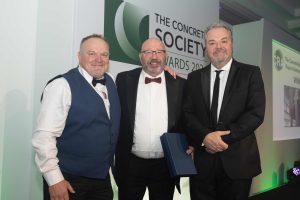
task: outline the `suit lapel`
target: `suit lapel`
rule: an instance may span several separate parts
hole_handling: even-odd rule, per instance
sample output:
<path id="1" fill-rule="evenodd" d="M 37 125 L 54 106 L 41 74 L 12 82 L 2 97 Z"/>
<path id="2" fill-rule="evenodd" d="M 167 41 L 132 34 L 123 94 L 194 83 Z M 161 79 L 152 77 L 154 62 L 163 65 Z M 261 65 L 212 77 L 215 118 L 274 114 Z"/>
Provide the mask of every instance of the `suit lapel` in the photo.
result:
<path id="1" fill-rule="evenodd" d="M 167 72 L 165 72 L 166 88 L 167 97 L 168 113 L 168 129 L 169 131 L 171 126 L 172 127 L 175 122 L 176 116 L 176 109 L 181 109 L 176 107 L 176 101 L 178 100 L 178 96 L 176 82 L 172 76 Z"/>
<path id="2" fill-rule="evenodd" d="M 130 73 L 127 78 L 127 80 L 126 80 L 128 84 L 127 97 L 128 110 L 130 119 L 130 123 L 133 131 L 134 127 L 135 115 L 136 107 L 137 93 L 139 77 L 140 77 L 141 70 L 140 68 L 138 69 L 133 71 L 133 73 Z"/>
<path id="3" fill-rule="evenodd" d="M 233 60 L 228 77 L 224 93 L 223 98 L 222 104 L 220 112 L 220 116 L 230 99 L 233 86 L 234 83 L 236 78 L 236 74 L 238 73 L 238 68 L 237 64 L 235 60 Z"/>
<path id="4" fill-rule="evenodd" d="M 203 95 L 206 107 L 207 107 L 209 112 L 210 112 L 210 80 L 211 72 L 211 68 L 212 67 L 208 66 L 205 71 L 203 71 L 201 79 L 201 82 L 200 87 L 203 89 L 200 91 L 203 91 Z"/>

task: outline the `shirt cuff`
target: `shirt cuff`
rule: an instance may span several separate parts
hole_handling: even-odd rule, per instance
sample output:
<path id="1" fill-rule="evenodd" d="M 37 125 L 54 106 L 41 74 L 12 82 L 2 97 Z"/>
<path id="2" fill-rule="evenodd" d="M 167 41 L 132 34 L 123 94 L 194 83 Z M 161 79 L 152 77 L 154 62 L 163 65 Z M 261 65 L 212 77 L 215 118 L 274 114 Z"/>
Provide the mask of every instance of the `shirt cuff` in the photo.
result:
<path id="1" fill-rule="evenodd" d="M 51 186 L 57 183 L 62 181 L 63 179 L 64 181 L 64 178 L 61 171 L 59 170 L 61 169 L 55 169 L 57 170 L 52 170 L 43 174 L 43 176 L 48 184 L 48 186 Z"/>

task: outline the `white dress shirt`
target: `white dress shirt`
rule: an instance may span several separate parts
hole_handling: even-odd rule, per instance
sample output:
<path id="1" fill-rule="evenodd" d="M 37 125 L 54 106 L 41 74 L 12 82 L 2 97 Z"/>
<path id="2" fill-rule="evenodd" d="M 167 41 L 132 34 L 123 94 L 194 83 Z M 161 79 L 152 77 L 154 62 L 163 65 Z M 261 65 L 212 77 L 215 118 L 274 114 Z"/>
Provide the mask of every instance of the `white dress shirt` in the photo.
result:
<path id="1" fill-rule="evenodd" d="M 212 102 L 213 92 L 214 84 L 216 77 L 216 70 L 221 70 L 223 71 L 219 74 L 220 80 L 219 95 L 218 102 L 217 119 L 218 120 L 221 107 L 223 99 L 225 89 L 229 73 L 232 62 L 232 58 L 222 69 L 219 69 L 214 66 L 211 63 L 211 74 L 210 91 L 210 102 Z"/>
<path id="2" fill-rule="evenodd" d="M 159 76 L 155 77 L 151 77 L 142 71 L 139 79 L 137 95 L 136 106 L 133 143 L 132 153 L 139 157 L 148 159 L 155 158 L 161 158 L 164 156 L 163 151 L 160 140 L 160 136 L 165 132 L 167 132 L 168 120 L 168 111 L 165 76 L 163 71 Z M 159 84 L 154 82 L 145 84 L 145 78 L 146 76 L 150 78 L 154 78 L 161 77 L 161 83 Z"/>
<path id="3" fill-rule="evenodd" d="M 56 138 L 61 136 L 65 126 L 66 120 L 71 104 L 71 93 L 69 85 L 65 78 L 58 78 L 53 81 L 46 86 L 43 93 L 43 98 L 39 115 L 38 115 L 36 128 L 33 133 L 32 144 L 36 151 L 35 160 L 39 169 L 42 173 L 49 186 L 53 185 L 65 179 L 64 178 L 59 167 L 58 163 L 56 142 Z M 103 94 L 93 87 L 92 82 L 92 78 L 80 65 L 78 69 L 80 73 L 103 99 Z M 108 112 L 109 110 L 109 105 L 105 106 Z M 107 93 L 105 85 L 103 89 Z"/>

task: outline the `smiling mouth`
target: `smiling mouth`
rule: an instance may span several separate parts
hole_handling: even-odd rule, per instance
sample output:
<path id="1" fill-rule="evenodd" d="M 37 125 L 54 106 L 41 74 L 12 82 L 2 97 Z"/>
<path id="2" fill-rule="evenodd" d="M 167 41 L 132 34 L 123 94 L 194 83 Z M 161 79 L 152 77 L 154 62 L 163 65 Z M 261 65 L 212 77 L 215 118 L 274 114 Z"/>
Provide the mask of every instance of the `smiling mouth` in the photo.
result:
<path id="1" fill-rule="evenodd" d="M 160 65 L 162 63 L 158 60 L 151 60 L 149 63 L 149 64 L 154 65 Z"/>
<path id="2" fill-rule="evenodd" d="M 95 64 L 92 66 L 97 67 L 104 67 L 106 65 L 102 64 Z"/>

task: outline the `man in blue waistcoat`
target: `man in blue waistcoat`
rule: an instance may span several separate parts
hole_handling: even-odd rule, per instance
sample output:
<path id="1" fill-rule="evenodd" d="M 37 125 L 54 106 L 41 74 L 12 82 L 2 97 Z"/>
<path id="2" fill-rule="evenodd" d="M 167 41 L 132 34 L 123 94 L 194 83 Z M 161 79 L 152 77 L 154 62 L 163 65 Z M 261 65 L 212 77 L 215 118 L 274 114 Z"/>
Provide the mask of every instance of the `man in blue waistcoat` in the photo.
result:
<path id="1" fill-rule="evenodd" d="M 109 46 L 102 36 L 94 34 L 81 39 L 80 50 L 78 54 L 79 66 L 57 77 L 48 84 L 44 90 L 41 108 L 33 135 L 32 143 L 36 151 L 36 162 L 38 167 L 42 173 L 44 178 L 44 200 L 66 200 L 70 199 L 83 200 L 94 200 L 98 199 L 113 200 L 113 193 L 110 180 L 109 170 L 112 163 L 119 131 L 120 115 L 120 105 L 118 95 L 115 84 L 112 78 L 106 73 L 109 66 Z"/>

